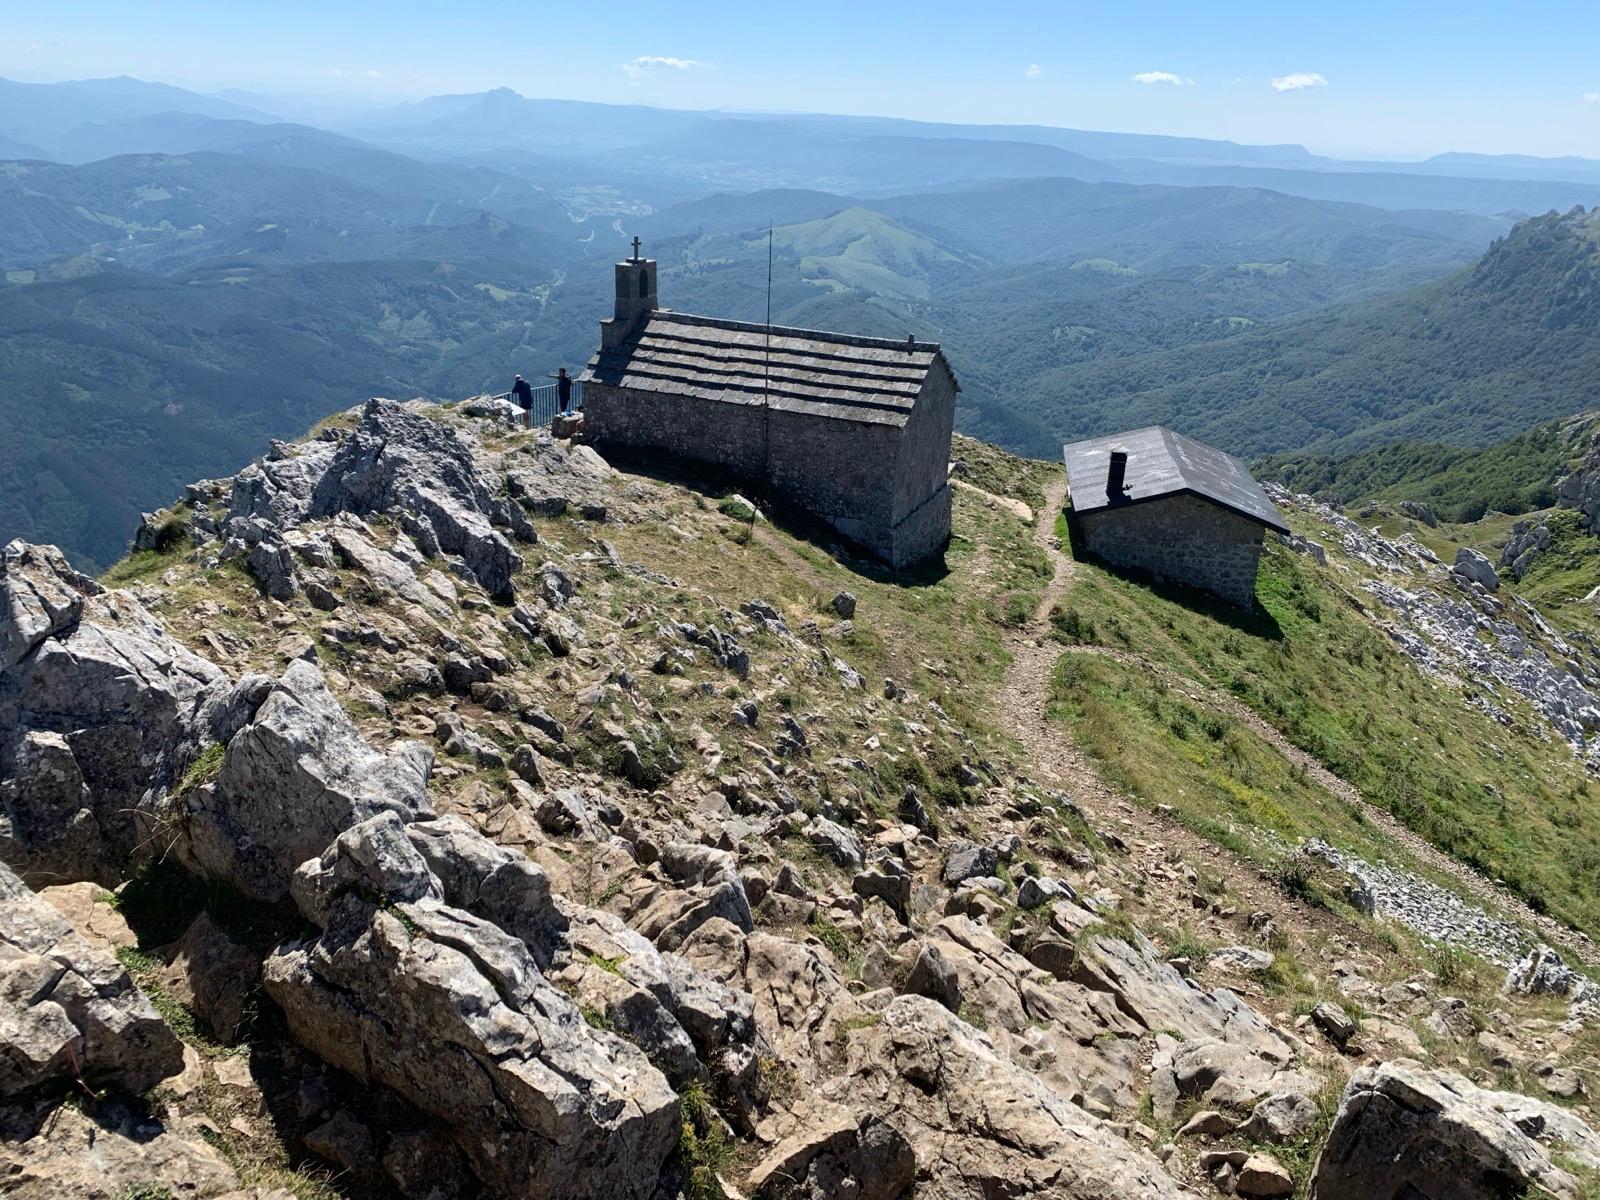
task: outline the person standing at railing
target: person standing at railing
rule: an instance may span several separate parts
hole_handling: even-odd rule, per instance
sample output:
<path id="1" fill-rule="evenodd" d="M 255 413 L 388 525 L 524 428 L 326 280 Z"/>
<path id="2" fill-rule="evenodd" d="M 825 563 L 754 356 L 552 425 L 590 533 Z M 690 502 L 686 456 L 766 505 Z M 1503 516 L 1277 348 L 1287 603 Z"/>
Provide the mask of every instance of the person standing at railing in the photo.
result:
<path id="1" fill-rule="evenodd" d="M 516 402 L 522 409 L 524 427 L 531 427 L 532 389 L 529 383 L 519 373 L 515 378 L 512 390 Z"/>
<path id="2" fill-rule="evenodd" d="M 559 413 L 563 415 L 568 414 L 571 398 L 573 381 L 566 371 L 565 367 L 560 367 L 555 375 Z"/>

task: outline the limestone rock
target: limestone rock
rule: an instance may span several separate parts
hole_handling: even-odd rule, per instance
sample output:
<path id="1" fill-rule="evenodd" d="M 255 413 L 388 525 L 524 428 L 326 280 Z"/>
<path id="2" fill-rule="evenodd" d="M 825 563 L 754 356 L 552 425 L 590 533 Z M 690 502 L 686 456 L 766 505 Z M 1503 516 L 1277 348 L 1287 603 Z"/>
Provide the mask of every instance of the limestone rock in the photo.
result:
<path id="1" fill-rule="evenodd" d="M 1355 1023 L 1340 1005 L 1327 1001 L 1322 1001 L 1314 1006 L 1310 1015 L 1313 1021 L 1336 1045 L 1343 1047 L 1357 1031 Z"/>
<path id="2" fill-rule="evenodd" d="M 958 976 L 935 943 L 923 946 L 908 976 L 903 990 L 908 994 L 922 996 L 936 1001 L 952 1012 L 960 1011 L 962 998 Z"/>
<path id="3" fill-rule="evenodd" d="M 1271 952 L 1257 948 L 1242 946 L 1228 946 L 1212 951 L 1207 960 L 1210 966 L 1245 974 L 1259 974 L 1271 969 L 1275 957 Z"/>
<path id="4" fill-rule="evenodd" d="M 1403 1060 L 1361 1069 L 1352 1076 L 1313 1173 L 1311 1195 L 1317 1200 L 1366 1200 L 1375 1195 L 1415 1197 L 1421 1200 L 1486 1200 L 1530 1190 L 1574 1200 L 1582 1194 L 1575 1178 L 1552 1160 L 1555 1154 L 1565 1155 L 1589 1169 L 1600 1167 L 1600 1137 L 1572 1112 L 1528 1097 L 1482 1089 L 1461 1076 L 1443 1071 L 1430 1071 Z"/>
<path id="5" fill-rule="evenodd" d="M 1319 1114 L 1316 1103 L 1308 1096 L 1299 1092 L 1280 1092 L 1268 1096 L 1257 1103 L 1249 1118 L 1241 1128 L 1241 1132 L 1255 1140 L 1278 1143 L 1297 1140 L 1315 1129 Z"/>
<path id="6" fill-rule="evenodd" d="M 998 856 L 994 848 L 983 846 L 967 846 L 952 853 L 945 866 L 942 879 L 948 884 L 957 885 L 969 879 L 992 876 L 998 866 Z"/>
<path id="7" fill-rule="evenodd" d="M 12 871 L 0 864 L 0 1097 L 10 1097 L 51 1079 L 78 1077 L 92 1085 L 112 1085 L 137 1094 L 183 1069 L 182 1046 L 112 954 L 89 945 L 54 908 L 28 890 Z"/>
<path id="8" fill-rule="evenodd" d="M 157 808 L 205 744 L 226 738 L 246 716 L 261 681 L 248 679 L 235 687 L 220 669 L 184 648 L 125 592 L 106 592 L 72 571 L 54 548 L 11 542 L 0 556 L 0 653 L 8 660 L 0 669 L 0 857 L 30 883 L 59 884 L 88 880 L 110 885 L 122 879 L 140 854 L 166 847 L 152 829 Z"/>
<path id="9" fill-rule="evenodd" d="M 1499 588 L 1499 577 L 1492 562 L 1484 554 L 1464 546 L 1458 549 L 1452 571 L 1456 574 L 1479 584 L 1491 592 Z"/>
<path id="10" fill-rule="evenodd" d="M 46 639 L 68 631 L 82 616 L 85 598 L 101 594 L 104 590 L 97 582 L 75 571 L 57 547 L 33 545 L 16 538 L 0 551 L 0 670 L 10 670 Z"/>
<path id="11" fill-rule="evenodd" d="M 983 1036 L 935 1002 L 919 996 L 900 996 L 889 1002 L 878 1021 L 850 1031 L 846 1048 L 848 1071 L 823 1088 L 824 1096 L 881 1116 L 909 1139 L 919 1162 L 918 1188 L 946 1200 L 983 1200 L 1000 1194 L 1018 1200 L 1128 1200 L 1171 1200 L 1190 1195 L 1169 1177 L 1160 1162 L 999 1054 Z"/>
<path id="12" fill-rule="evenodd" d="M 1293 1177 L 1275 1158 L 1263 1153 L 1251 1153 L 1239 1167 L 1234 1186 L 1237 1194 L 1243 1197 L 1265 1199 L 1292 1196 L 1294 1189 Z"/>
<path id="13" fill-rule="evenodd" d="M 491 594 L 508 593 L 522 560 L 505 537 L 492 526 L 499 507 L 492 487 L 480 474 L 469 446 L 454 430 L 389 401 L 373 399 L 364 406 L 359 424 L 339 447 L 310 497 L 307 514 L 314 518 L 345 512 L 361 515 L 399 508 L 428 520 L 443 551 L 460 556 L 480 584 Z"/>
<path id="14" fill-rule="evenodd" d="M 238 1176 L 219 1152 L 208 1144 L 198 1128 L 154 1119 L 117 1100 L 96 1105 L 92 1116 L 76 1105 L 52 1105 L 46 1109 L 0 1110 L 0 1175 L 7 1200 L 124 1200 L 134 1197 L 171 1195 L 176 1200 L 287 1200 L 287 1192 L 241 1191 Z"/>
<path id="15" fill-rule="evenodd" d="M 803 1130 L 781 1141 L 752 1171 L 747 1182 L 754 1200 L 832 1200 L 847 1196 L 855 1200 L 897 1200 L 916 1176 L 917 1160 L 908 1140 L 890 1123 L 875 1114 L 860 1114 L 837 1104 L 812 1114 L 812 1122 Z"/>
<path id="16" fill-rule="evenodd" d="M 677 1140 L 677 1097 L 640 1050 L 612 1034 L 588 1026 L 575 1005 L 544 978 L 525 943 L 478 918 L 431 900 L 398 903 L 388 910 L 347 891 L 333 900 L 320 938 L 283 946 L 266 962 L 265 985 L 298 1041 L 360 1081 L 381 1083 L 461 1134 L 459 1141 L 488 1190 L 539 1200 L 642 1200 L 653 1192 L 664 1161 Z"/>
<path id="17" fill-rule="evenodd" d="M 261 975 L 258 957 L 227 936 L 204 912 L 196 918 L 168 954 L 168 963 L 160 978 L 161 989 L 202 1018 L 220 1042 L 235 1042 L 244 1019 L 246 1004 Z"/>
<path id="18" fill-rule="evenodd" d="M 74 930 L 94 947 L 114 952 L 121 948 L 135 945 L 138 940 L 113 903 L 114 894 L 94 883 L 85 882 L 40 889 L 37 894 L 65 917 Z"/>
<path id="19" fill-rule="evenodd" d="M 323 850 L 343 830 L 379 812 L 392 811 L 407 819 L 431 814 L 426 785 L 433 755 L 419 743 L 402 743 L 385 755 L 368 746 L 328 688 L 318 667 L 297 659 L 272 686 L 251 722 L 231 740 L 215 783 L 199 789 L 186 803 L 184 854 L 200 872 L 227 880 L 248 896 L 269 902 L 285 898 L 294 868 Z"/>

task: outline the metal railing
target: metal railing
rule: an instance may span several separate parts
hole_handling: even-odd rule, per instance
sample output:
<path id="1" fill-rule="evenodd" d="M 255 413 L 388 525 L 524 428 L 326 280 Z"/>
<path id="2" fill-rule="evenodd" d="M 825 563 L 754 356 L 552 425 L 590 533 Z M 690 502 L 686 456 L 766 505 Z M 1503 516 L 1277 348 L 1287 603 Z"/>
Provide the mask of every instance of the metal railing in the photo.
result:
<path id="1" fill-rule="evenodd" d="M 530 424 L 535 427 L 549 426 L 559 411 L 558 388 L 556 383 L 533 387 L 531 391 Z M 576 412 L 582 409 L 582 384 L 575 379 L 572 384 L 568 411 Z M 510 391 L 499 394 L 496 398 L 516 403 L 515 397 Z"/>

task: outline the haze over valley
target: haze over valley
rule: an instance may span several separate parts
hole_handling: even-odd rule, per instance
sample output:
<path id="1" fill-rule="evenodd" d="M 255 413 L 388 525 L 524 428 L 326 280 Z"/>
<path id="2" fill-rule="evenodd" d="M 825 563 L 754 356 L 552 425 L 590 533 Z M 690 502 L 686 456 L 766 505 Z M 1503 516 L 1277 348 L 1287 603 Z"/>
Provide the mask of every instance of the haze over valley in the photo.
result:
<path id="1" fill-rule="evenodd" d="M 1587 403 L 1576 382 L 1593 363 L 1592 322 L 1554 315 L 1549 274 L 1579 298 L 1592 224 L 1568 224 L 1551 247 L 1527 228 L 1489 257 L 1490 247 L 1531 216 L 1600 202 L 1600 160 L 1513 160 L 1450 154 L 1415 163 L 1340 162 L 1300 148 L 1030 126 L 969 126 L 867 118 L 743 115 L 527 99 L 506 88 L 364 112 L 327 129 L 278 119 L 265 96 L 247 103 L 129 79 L 0 87 L 2 197 L 0 406 L 18 436 L 0 477 L 0 527 L 62 544 L 90 566 L 116 558 L 130 521 L 192 477 L 221 470 L 269 437 L 294 434 L 359 392 L 455 399 L 588 359 L 614 261 L 637 233 L 662 264 L 663 304 L 758 321 L 767 317 L 767 229 L 773 230 L 772 318 L 779 323 L 941 340 L 964 381 L 957 426 L 1015 450 L 1048 457 L 1065 437 L 1105 432 L 1131 414 L 1213 437 L 1252 455 L 1436 435 L 1481 442 L 1508 432 L 1507 419 L 1486 413 L 1522 386 L 1529 334 L 1555 320 L 1563 373 L 1518 402 L 1530 417 L 1554 416 Z M 1490 379 L 1418 382 L 1406 340 L 1443 305 L 1442 321 L 1491 357 L 1500 338 L 1518 342 Z M 1337 340 L 1377 324 L 1386 353 L 1341 364 Z M 1355 368 L 1374 406 L 1320 382 Z M 1293 337 L 1292 367 L 1265 374 L 1250 362 L 1279 351 Z"/>

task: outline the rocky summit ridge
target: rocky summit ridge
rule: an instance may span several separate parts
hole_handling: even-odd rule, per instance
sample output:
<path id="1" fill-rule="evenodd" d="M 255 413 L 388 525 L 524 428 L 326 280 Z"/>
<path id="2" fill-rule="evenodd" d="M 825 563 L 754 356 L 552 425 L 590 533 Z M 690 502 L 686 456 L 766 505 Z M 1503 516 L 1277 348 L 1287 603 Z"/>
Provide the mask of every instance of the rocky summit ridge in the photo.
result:
<path id="1" fill-rule="evenodd" d="M 1029 669 L 1066 649 L 1043 635 L 1070 566 L 1034 509 L 1060 495 L 1048 471 L 1013 460 L 975 462 L 958 490 L 956 533 L 943 576 L 890 578 L 745 498 L 615 471 L 590 449 L 506 427 L 494 401 L 440 408 L 374 399 L 145 520 L 130 558 L 96 582 L 51 548 L 11 542 L 0 564 L 0 1191 L 15 1200 L 293 1197 L 790 1198 L 1291 1196 L 1468 1198 L 1595 1195 L 1600 1143 L 1589 1122 L 1589 984 L 1515 912 L 1496 908 L 1509 978 L 1424 950 L 1415 865 L 1389 869 L 1318 843 L 1275 874 L 1110 786 L 1088 759 L 1055 759 L 1033 741 L 1050 701 L 1025 689 Z M 1447 613 L 1373 586 L 1399 647 L 1436 674 L 1495 651 L 1445 643 Z M 1427 560 L 1352 523 L 1334 550 L 1399 590 Z M 1593 724 L 1570 692 L 1567 709 L 1539 709 L 1581 767 Z M 1485 588 L 1464 578 L 1448 602 L 1490 612 Z M 1306 500 L 1296 520 L 1344 528 Z M 1311 904 L 1317 884 L 1362 903 Z M 1297 532 L 1302 558 L 1330 552 Z"/>

